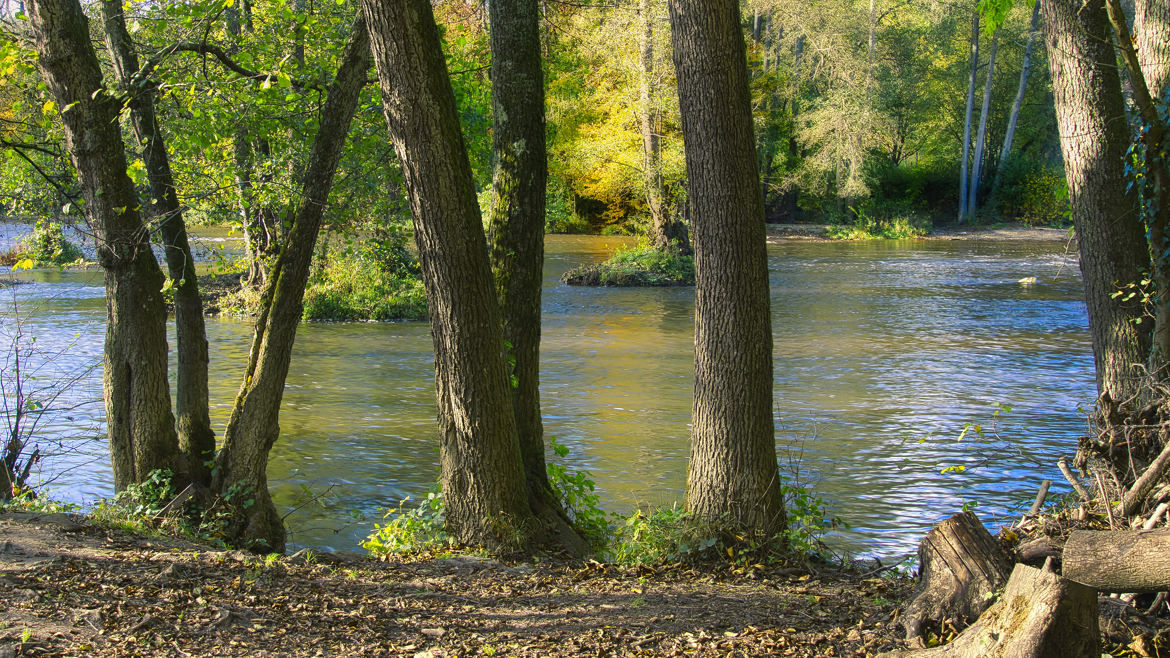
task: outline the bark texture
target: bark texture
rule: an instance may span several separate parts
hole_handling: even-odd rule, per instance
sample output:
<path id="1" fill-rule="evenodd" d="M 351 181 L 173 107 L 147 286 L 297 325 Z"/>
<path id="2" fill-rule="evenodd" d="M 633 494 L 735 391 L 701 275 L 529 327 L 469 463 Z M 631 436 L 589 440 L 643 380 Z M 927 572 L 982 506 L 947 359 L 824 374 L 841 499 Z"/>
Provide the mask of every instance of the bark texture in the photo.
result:
<path id="1" fill-rule="evenodd" d="M 103 0 L 101 7 L 105 41 L 113 62 L 115 74 L 129 98 L 134 135 L 140 146 L 150 185 L 151 202 L 144 207 L 144 215 L 158 222 L 169 276 L 173 282 L 178 363 L 175 406 L 179 447 L 183 462 L 182 469 L 190 480 L 205 487 L 210 485 L 210 461 L 214 455 L 216 444 L 209 417 L 208 372 L 208 351 L 202 301 L 199 291 L 196 273 L 168 154 L 155 111 L 156 85 L 150 79 L 131 89 L 131 82 L 139 72 L 139 61 L 127 29 L 121 0 Z"/>
<path id="2" fill-rule="evenodd" d="M 320 114 L 320 127 L 314 139 L 297 204 L 288 211 L 290 232 L 268 273 L 262 295 L 262 310 L 257 320 L 247 368 L 225 432 L 223 445 L 218 455 L 213 489 L 235 509 L 229 539 L 252 550 L 283 552 L 286 535 L 283 524 L 268 492 L 266 470 L 270 451 L 279 436 L 279 412 L 296 332 L 302 313 L 304 288 L 308 279 L 313 251 L 341 152 L 370 65 L 369 34 L 361 16 L 355 22 Z"/>
<path id="3" fill-rule="evenodd" d="M 692 432 L 685 507 L 699 519 L 728 528 L 772 533 L 785 529 L 786 520 L 776 462 L 772 408 L 772 334 L 763 204 L 757 171 L 743 37 L 740 28 L 738 3 L 733 0 L 672 0 L 670 7 L 694 237 L 696 276 L 695 376 Z"/>
<path id="4" fill-rule="evenodd" d="M 1062 150 L 1078 246 L 1096 368 L 1098 391 L 1105 403 L 1123 404 L 1138 395 L 1150 346 L 1149 322 L 1134 324 L 1143 313 L 1140 302 L 1112 296 L 1120 286 L 1138 282 L 1150 265 L 1145 233 L 1138 211 L 1136 195 L 1127 195 L 1123 161 L 1129 141 L 1117 67 L 1104 6 L 1092 3 L 1083 6 L 1068 0 L 1040 0 Z"/>
<path id="5" fill-rule="evenodd" d="M 978 192 L 982 172 L 988 115 L 990 106 L 995 63 L 998 47 L 998 28 L 993 35 L 989 54 L 985 79 L 985 88 L 983 97 L 974 153 L 971 164 L 971 179 L 968 187 L 967 216 L 974 217 L 978 209 Z"/>
<path id="6" fill-rule="evenodd" d="M 1146 84 L 1155 99 L 1162 97 L 1170 83 L 1170 4 L 1163 0 L 1135 0 L 1134 5 L 1135 11 L 1133 24 L 1134 44 Z"/>
<path id="7" fill-rule="evenodd" d="M 1095 591 L 1049 572 L 1017 563 L 1000 599 L 952 642 L 945 646 L 918 651 L 901 651 L 879 654 L 879 658 L 921 658 L 934 657 L 979 658 L 1006 656 L 1037 658 L 1097 658 L 1101 655 L 1097 597 Z"/>
<path id="8" fill-rule="evenodd" d="M 1007 579 L 1011 570 L 1010 558 L 972 512 L 962 512 L 947 519 L 929 532 L 919 545 L 920 579 L 918 591 L 903 616 L 902 623 L 908 639 L 923 637 L 931 626 L 936 629 L 948 619 L 960 627 L 973 622 L 992 602 L 992 595 Z"/>
<path id="9" fill-rule="evenodd" d="M 373 55 L 382 91 L 384 112 L 409 194 L 434 343 L 440 444 L 441 479 L 448 529 L 458 541 L 499 550 L 514 549 L 526 543 L 534 529 L 504 355 L 501 321 L 471 170 L 429 0 L 384 1 L 366 0 L 362 6 L 370 26 Z"/>
<path id="10" fill-rule="evenodd" d="M 36 0 L 25 4 L 35 36 L 39 69 L 61 112 L 68 152 L 79 176 L 87 217 L 95 237 L 98 259 L 105 272 L 107 323 L 103 363 L 103 387 L 109 441 L 116 491 L 145 479 L 153 469 L 176 469 L 178 448 L 167 376 L 166 314 L 162 296 L 163 275 L 150 249 L 148 232 L 142 222 L 134 186 L 126 171 L 124 148 L 117 119 L 122 102 L 104 87 L 98 61 L 89 40 L 88 22 L 77 0 Z"/>
<path id="11" fill-rule="evenodd" d="M 539 389 L 539 365 L 547 164 L 546 159 L 543 74 L 541 63 L 538 0 L 496 0 L 489 4 L 491 31 L 494 171 L 489 233 L 490 258 L 502 316 L 504 340 L 510 345 L 513 407 L 532 511 L 551 531 L 581 552 L 588 548 L 574 531 L 547 477 Z"/>
<path id="12" fill-rule="evenodd" d="M 1063 573 L 1066 578 L 1104 592 L 1160 592 L 1170 589 L 1170 528 L 1147 531 L 1074 531 L 1066 542 L 1063 552 Z"/>

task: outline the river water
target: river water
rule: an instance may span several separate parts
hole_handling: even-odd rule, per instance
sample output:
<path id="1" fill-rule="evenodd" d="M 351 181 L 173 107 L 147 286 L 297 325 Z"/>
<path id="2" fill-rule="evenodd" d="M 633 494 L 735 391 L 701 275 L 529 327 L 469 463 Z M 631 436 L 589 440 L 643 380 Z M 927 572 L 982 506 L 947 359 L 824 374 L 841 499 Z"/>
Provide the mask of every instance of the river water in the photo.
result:
<path id="1" fill-rule="evenodd" d="M 1061 454 L 1072 454 L 1086 423 L 1078 407 L 1093 400 L 1093 369 L 1077 264 L 1058 242 L 875 241 L 862 243 L 786 242 L 769 246 L 775 349 L 775 411 L 780 462 L 852 527 L 829 536 L 831 547 L 849 554 L 890 557 L 912 553 L 925 530 L 972 500 L 984 520 L 1005 520 L 1030 503 L 1043 477 L 1064 485 L 1053 464 Z M 570 448 L 568 467 L 590 471 L 605 508 L 618 512 L 680 501 L 685 481 L 692 380 L 693 289 L 598 289 L 567 287 L 558 279 L 574 265 L 605 258 L 624 239 L 589 236 L 549 236 L 545 276 L 542 392 L 547 434 Z M 431 343 L 426 323 L 307 323 L 299 330 L 268 478 L 278 505 L 287 511 L 291 545 L 354 549 L 386 507 L 425 493 L 438 476 Z M 99 363 L 105 315 L 100 273 L 50 272 L 21 273 L 30 284 L 16 287 L 28 335 L 37 335 L 39 348 L 66 350 L 53 368 L 66 369 Z M 76 435 L 100 436 L 100 403 L 92 402 L 44 424 L 47 436 L 68 437 L 70 452 L 48 460 L 42 473 L 58 497 L 87 502 L 112 493 L 103 441 L 78 441 Z M 232 320 L 210 320 L 212 419 L 222 433 L 249 346 L 251 324 Z M 74 397 L 93 401 L 101 395 L 97 370 L 81 381 Z M 2 290 L 6 328 L 14 325 L 11 291 Z M 982 432 L 959 437 L 966 423 L 981 424 Z"/>

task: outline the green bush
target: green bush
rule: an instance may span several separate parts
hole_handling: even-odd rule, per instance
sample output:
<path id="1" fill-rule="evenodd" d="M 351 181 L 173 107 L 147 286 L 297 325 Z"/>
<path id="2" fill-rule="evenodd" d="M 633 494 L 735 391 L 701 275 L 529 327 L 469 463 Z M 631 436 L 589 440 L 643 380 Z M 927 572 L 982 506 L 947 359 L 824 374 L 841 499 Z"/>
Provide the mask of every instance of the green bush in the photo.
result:
<path id="1" fill-rule="evenodd" d="M 1004 217 L 1014 219 L 1027 226 L 1062 226 L 1067 224 L 1070 214 L 1069 197 L 1065 178 L 1060 168 L 1014 158 L 1006 164 L 1000 188 L 993 202 L 995 211 Z"/>
<path id="2" fill-rule="evenodd" d="M 27 236 L 20 240 L 18 250 L 23 257 L 34 261 L 37 266 L 63 265 L 72 263 L 82 258 L 83 254 L 79 247 L 66 239 L 62 224 L 45 220 L 38 220 L 35 225 L 33 231 Z"/>
<path id="3" fill-rule="evenodd" d="M 383 525 L 375 524 L 373 531 L 361 545 L 374 556 L 383 556 L 394 554 L 432 552 L 445 549 L 453 545 L 453 540 L 444 530 L 445 521 L 442 494 L 437 484 L 424 501 L 410 509 L 404 509 L 410 498 L 403 500 L 398 508 L 389 508 L 383 517 L 388 521 Z"/>
<path id="4" fill-rule="evenodd" d="M 418 320 L 427 318 L 426 298 L 417 262 L 406 247 L 404 235 L 392 238 L 368 240 L 358 251 L 319 254 L 304 297 L 303 318 L 311 320 Z"/>
<path id="5" fill-rule="evenodd" d="M 693 285 L 695 280 L 693 256 L 681 254 L 674 250 L 659 250 L 645 240 L 641 240 L 630 248 L 621 248 L 603 263 L 576 268 L 566 273 L 563 278 L 568 283 L 578 285 L 620 286 L 656 286 Z"/>
<path id="6" fill-rule="evenodd" d="M 839 240 L 895 239 L 908 239 L 923 236 L 928 232 L 926 222 L 900 210 L 898 204 L 864 204 L 875 207 L 872 215 L 865 208 L 857 209 L 853 220 L 830 225 L 827 230 L 828 237 Z"/>

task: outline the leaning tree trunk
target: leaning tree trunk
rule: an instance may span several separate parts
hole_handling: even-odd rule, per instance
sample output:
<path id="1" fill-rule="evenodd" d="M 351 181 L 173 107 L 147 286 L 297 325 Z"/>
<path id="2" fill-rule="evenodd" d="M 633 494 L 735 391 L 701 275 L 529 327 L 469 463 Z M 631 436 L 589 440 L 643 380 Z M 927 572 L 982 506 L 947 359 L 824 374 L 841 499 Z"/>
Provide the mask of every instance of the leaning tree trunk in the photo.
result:
<path id="1" fill-rule="evenodd" d="M 977 198 L 981 175 L 986 137 L 986 131 L 993 84 L 995 62 L 998 46 L 998 29 L 993 33 L 985 80 L 985 86 L 973 158 L 971 164 L 970 182 L 968 186 L 968 200 L 967 215 L 973 218 L 978 208 Z"/>
<path id="2" fill-rule="evenodd" d="M 155 469 L 176 469 L 178 449 L 167 376 L 166 312 L 162 296 L 163 276 L 151 250 L 148 233 L 140 218 L 138 199 L 127 168 L 118 120 L 122 102 L 104 86 L 98 62 L 89 40 L 88 22 L 77 0 L 32 0 L 26 4 L 35 36 L 39 69 L 61 112 L 67 147 L 81 184 L 86 216 L 94 233 L 98 259 L 105 271 L 107 314 L 103 383 L 107 426 L 116 491 L 143 480 Z"/>
<path id="3" fill-rule="evenodd" d="M 472 175 L 460 128 L 454 98 L 429 0 L 394 2 L 367 0 L 362 5 L 370 27 L 372 48 L 382 92 L 385 115 L 409 194 L 434 343 L 440 444 L 441 479 L 448 530 L 459 542 L 510 551 L 525 545 L 536 528 L 530 507 L 504 355 L 500 308 L 496 298 Z"/>
<path id="4" fill-rule="evenodd" d="M 245 377 L 226 427 L 223 445 L 217 457 L 213 489 L 234 508 L 229 534 L 232 542 L 256 550 L 283 552 L 286 532 L 268 491 L 266 472 L 269 452 L 279 436 L 279 412 L 296 332 L 301 319 L 304 290 L 307 282 L 314 248 L 340 156 L 370 66 L 369 35 L 360 15 L 354 22 L 335 77 L 329 88 L 303 180 L 299 204 L 289 212 L 290 232 L 268 274 L 262 296 L 262 309 L 257 321 Z"/>
<path id="5" fill-rule="evenodd" d="M 175 406 L 180 453 L 185 463 L 183 467 L 191 481 L 206 487 L 210 485 L 211 474 L 209 464 L 214 455 L 216 444 L 209 417 L 208 368 L 208 349 L 202 303 L 195 269 L 165 143 L 155 113 L 155 84 L 151 81 L 135 81 L 140 66 L 126 25 L 121 0 L 103 0 L 101 7 L 105 39 L 118 79 L 130 97 L 130 109 L 135 136 L 143 149 L 143 158 L 147 171 L 152 199 L 145 212 L 159 222 L 169 276 L 173 282 L 178 363 Z"/>
<path id="6" fill-rule="evenodd" d="M 979 12 L 975 10 L 972 21 L 973 22 L 970 48 L 969 81 L 966 105 L 962 146 L 962 160 L 960 166 L 960 183 L 958 216 L 957 223 L 962 224 L 966 214 L 969 193 L 968 184 L 968 173 L 972 122 L 977 75 L 979 40 Z"/>
<path id="7" fill-rule="evenodd" d="M 1038 2 L 1034 7 L 1028 39 L 1023 56 L 1020 78 L 1016 96 L 1010 112 L 1004 140 L 991 186 L 989 198 L 994 203 L 997 196 L 1005 169 L 1009 158 L 1020 111 L 1025 94 L 1031 67 L 1032 55 L 1036 38 L 1039 32 L 1040 16 L 1040 6 Z"/>
<path id="8" fill-rule="evenodd" d="M 696 286 L 695 376 L 692 433 L 685 508 L 697 518 L 730 531 L 746 530 L 772 534 L 787 528 L 777 467 L 772 412 L 772 341 L 768 271 L 762 197 L 758 182 L 743 36 L 740 28 L 738 3 L 733 0 L 672 0 L 670 6 L 681 116 L 686 155 L 695 250 Z"/>
<path id="9" fill-rule="evenodd" d="M 546 160 L 543 74 L 541 66 L 538 0 L 495 0 L 489 4 L 491 26 L 494 171 L 489 236 L 491 261 L 503 322 L 503 333 L 514 358 L 512 402 L 532 510 L 543 523 L 583 553 L 587 548 L 573 530 L 548 479 L 539 393 L 539 360 L 547 166 Z"/>
<path id="10" fill-rule="evenodd" d="M 1129 402 L 1141 391 L 1142 374 L 1140 365 L 1146 362 L 1150 349 L 1149 322 L 1137 323 L 1143 313 L 1140 301 L 1114 295 L 1121 286 L 1139 283 L 1151 262 L 1135 195 L 1128 195 L 1123 164 L 1129 140 L 1117 68 L 1104 7 L 1093 3 L 1080 6 L 1067 0 L 1040 0 L 1062 151 L 1080 257 L 1099 393 L 1104 406 Z"/>

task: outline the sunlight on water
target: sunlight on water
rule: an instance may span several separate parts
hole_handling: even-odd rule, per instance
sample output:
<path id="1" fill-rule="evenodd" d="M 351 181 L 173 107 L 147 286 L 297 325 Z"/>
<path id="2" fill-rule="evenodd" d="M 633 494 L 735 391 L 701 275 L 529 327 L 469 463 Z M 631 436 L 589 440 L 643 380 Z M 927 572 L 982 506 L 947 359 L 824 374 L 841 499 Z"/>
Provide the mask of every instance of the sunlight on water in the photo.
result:
<path id="1" fill-rule="evenodd" d="M 832 536 L 834 547 L 857 554 L 891 556 L 911 553 L 924 530 L 974 499 L 983 519 L 1004 517 L 1031 500 L 1043 477 L 1062 485 L 1053 465 L 1059 455 L 1072 453 L 1085 424 L 1077 408 L 1093 399 L 1092 365 L 1077 265 L 1057 243 L 922 242 L 790 243 L 770 246 L 775 362 L 775 409 L 783 463 L 794 450 L 803 476 L 853 528 Z M 570 468 L 589 469 L 609 510 L 680 501 L 685 480 L 692 381 L 693 291 L 689 289 L 582 289 L 559 284 L 560 273 L 582 262 L 600 260 L 625 239 L 550 235 L 545 283 L 541 389 L 547 434 L 570 448 Z M 430 333 L 424 323 L 309 323 L 300 328 L 281 415 L 281 437 L 271 458 L 270 481 L 277 503 L 289 510 L 303 504 L 308 492 L 328 494 L 287 517 L 292 544 L 354 549 L 383 508 L 425 493 L 438 475 Z M 39 341 L 70 347 L 70 363 L 99 363 L 105 322 L 100 273 L 52 272 L 21 274 L 34 283 L 16 287 Z M 224 320 L 210 322 L 213 421 L 222 434 L 249 344 L 250 324 Z M 103 440 L 90 440 L 79 451 L 45 465 L 57 494 L 81 501 L 111 493 Z M 47 429 L 64 432 L 69 427 L 93 427 L 102 417 L 99 401 Z M 987 440 L 956 440 L 967 422 L 984 423 Z M 77 391 L 80 398 L 97 399 L 101 377 L 94 376 Z M 235 238 L 216 233 L 203 241 L 212 246 Z M 968 466 L 962 475 L 940 475 L 942 467 Z M 996 403 L 1013 407 L 991 424 Z M 1033 275 L 1038 283 L 1024 287 L 1017 281 Z"/>

